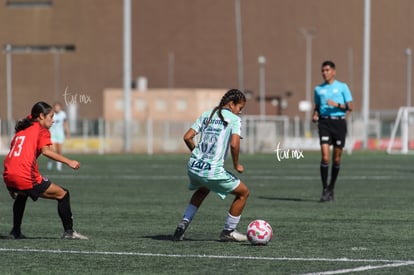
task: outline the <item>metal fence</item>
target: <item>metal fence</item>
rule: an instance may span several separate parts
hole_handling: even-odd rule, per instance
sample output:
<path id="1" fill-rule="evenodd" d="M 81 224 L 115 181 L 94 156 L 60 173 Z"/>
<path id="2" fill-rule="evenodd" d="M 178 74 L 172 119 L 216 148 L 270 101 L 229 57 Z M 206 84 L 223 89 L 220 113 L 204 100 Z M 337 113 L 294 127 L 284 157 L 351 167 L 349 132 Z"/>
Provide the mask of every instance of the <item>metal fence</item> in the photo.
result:
<path id="1" fill-rule="evenodd" d="M 259 116 L 250 116 L 243 116 L 241 151 L 247 153 L 273 153 L 277 147 L 306 150 L 319 150 L 317 124 L 311 124 L 311 133 L 305 136 L 302 119 L 296 118 L 290 118 L 286 116 L 267 116 L 263 119 Z M 130 124 L 132 137 L 131 153 L 157 154 L 162 153 L 179 153 L 188 152 L 182 138 L 185 132 L 192 125 L 193 121 L 163 121 L 143 120 L 141 121 L 134 121 Z M 106 121 L 102 119 L 77 120 L 75 126 L 71 125 L 71 137 L 65 141 L 64 148 L 65 153 L 119 153 L 124 151 L 123 145 L 124 121 Z M 397 112 L 389 112 L 373 113 L 371 117 L 368 132 L 370 139 L 370 149 L 386 150 L 386 145 L 381 142 L 389 139 Z M 353 114 L 348 120 L 348 135 L 346 148 L 347 152 L 361 148 L 361 142 L 364 131 L 362 120 L 358 114 Z M 14 126 L 14 121 L 9 122 L 0 119 L 0 153 L 7 152 Z"/>

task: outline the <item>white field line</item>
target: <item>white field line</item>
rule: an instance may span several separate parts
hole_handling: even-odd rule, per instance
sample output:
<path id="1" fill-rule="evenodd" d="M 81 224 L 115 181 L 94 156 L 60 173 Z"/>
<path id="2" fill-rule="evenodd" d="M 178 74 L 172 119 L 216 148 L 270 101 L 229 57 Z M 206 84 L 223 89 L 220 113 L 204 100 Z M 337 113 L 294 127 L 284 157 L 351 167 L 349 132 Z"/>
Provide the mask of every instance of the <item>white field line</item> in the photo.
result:
<path id="1" fill-rule="evenodd" d="M 398 260 L 376 259 L 360 259 L 338 258 L 300 258 L 278 257 L 265 257 L 245 256 L 223 255 L 190 254 L 172 254 L 156 253 L 134 252 L 130 252 L 102 251 L 94 251 L 72 250 L 59 250 L 39 249 L 23 248 L 25 249 L 4 248 L 0 248 L 0 252 L 27 252 L 40 253 L 73 254 L 105 255 L 130 256 L 164 257 L 171 258 L 203 258 L 226 259 L 249 260 L 258 260 L 281 261 L 310 261 L 333 262 L 355 262 L 378 263 L 400 264 L 407 265 L 414 264 L 414 261 L 408 260 Z"/>
<path id="2" fill-rule="evenodd" d="M 182 175 L 115 175 L 87 175 L 83 174 L 73 173 L 74 174 L 62 175 L 52 175 L 51 179 L 89 179 L 96 180 L 107 179 L 140 180 L 164 180 L 168 181 L 177 180 L 187 180 L 188 176 L 184 174 Z M 318 176 L 291 176 L 269 175 L 254 175 L 250 176 L 242 176 L 246 178 L 272 180 L 276 179 L 279 180 L 297 181 L 310 180 L 318 180 L 321 178 Z M 407 179 L 407 176 L 400 176 L 396 175 L 388 176 L 363 176 L 365 175 L 357 176 L 347 176 L 345 175 L 340 178 L 346 180 L 355 180 L 353 181 L 369 180 L 386 181 L 400 179 L 402 180 Z"/>
<path id="3" fill-rule="evenodd" d="M 414 261 L 409 261 L 405 262 L 399 262 L 382 265 L 374 266 L 371 265 L 358 267 L 356 268 L 345 269 L 328 271 L 312 273 L 301 274 L 304 275 L 324 275 L 337 274 L 341 274 L 355 272 L 359 272 L 376 269 L 380 269 L 393 267 L 397 267 L 410 265 L 414 265 Z"/>
<path id="4" fill-rule="evenodd" d="M 0 252 L 12 252 L 35 253 L 67 254 L 107 255 L 122 256 L 160 257 L 173 258 L 198 258 L 221 259 L 252 260 L 283 261 L 289 261 L 332 262 L 354 262 L 377 263 L 386 263 L 382 265 L 369 265 L 355 268 L 336 270 L 313 273 L 302 274 L 304 275 L 317 275 L 340 274 L 386 268 L 403 266 L 414 265 L 414 261 L 406 260 L 367 259 L 331 258 L 299 258 L 277 257 L 265 257 L 243 256 L 221 255 L 190 254 L 170 254 L 154 253 L 132 252 L 99 251 L 62 250 L 32 249 L 28 248 L 24 249 L 0 248 Z"/>

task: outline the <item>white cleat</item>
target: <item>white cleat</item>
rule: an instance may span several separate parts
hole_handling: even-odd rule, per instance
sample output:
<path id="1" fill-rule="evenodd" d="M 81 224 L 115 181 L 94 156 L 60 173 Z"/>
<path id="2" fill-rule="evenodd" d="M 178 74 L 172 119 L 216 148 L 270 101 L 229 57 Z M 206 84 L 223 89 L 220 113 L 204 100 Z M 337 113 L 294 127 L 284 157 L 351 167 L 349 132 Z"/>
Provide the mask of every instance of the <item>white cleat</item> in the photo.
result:
<path id="1" fill-rule="evenodd" d="M 71 231 L 73 232 L 64 232 L 62 238 L 62 239 L 67 240 L 88 240 L 88 237 L 85 236 L 75 231 Z"/>
<path id="2" fill-rule="evenodd" d="M 242 242 L 247 241 L 247 236 L 241 233 L 236 230 L 228 231 L 230 230 L 224 230 L 221 232 L 220 239 L 222 241 L 229 241 Z"/>

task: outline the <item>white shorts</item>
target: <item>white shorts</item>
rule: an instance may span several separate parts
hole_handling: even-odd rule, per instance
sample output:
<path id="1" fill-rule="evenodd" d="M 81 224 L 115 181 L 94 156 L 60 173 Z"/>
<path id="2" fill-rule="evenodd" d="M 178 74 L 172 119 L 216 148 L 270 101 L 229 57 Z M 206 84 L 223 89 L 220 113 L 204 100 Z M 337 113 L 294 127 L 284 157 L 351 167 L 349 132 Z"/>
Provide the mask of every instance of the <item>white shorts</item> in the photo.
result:
<path id="1" fill-rule="evenodd" d="M 51 134 L 51 140 L 53 144 L 57 143 L 58 144 L 63 144 L 65 140 L 65 135 L 63 134 Z"/>

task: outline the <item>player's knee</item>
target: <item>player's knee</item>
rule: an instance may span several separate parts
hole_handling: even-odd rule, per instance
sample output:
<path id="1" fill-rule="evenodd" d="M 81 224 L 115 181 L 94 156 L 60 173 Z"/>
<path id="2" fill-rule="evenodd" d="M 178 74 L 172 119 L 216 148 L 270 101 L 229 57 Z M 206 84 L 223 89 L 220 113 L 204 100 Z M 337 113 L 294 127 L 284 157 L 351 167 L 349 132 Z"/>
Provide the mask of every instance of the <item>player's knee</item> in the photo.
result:
<path id="1" fill-rule="evenodd" d="M 205 196 L 209 194 L 210 190 L 207 188 L 201 188 L 197 190 L 197 192 L 200 196 L 201 195 Z"/>
<path id="2" fill-rule="evenodd" d="M 250 195 L 250 191 L 247 186 L 242 183 L 240 184 L 242 188 L 241 187 L 240 197 L 241 197 L 247 200 L 247 199 L 249 196 Z"/>
<path id="3" fill-rule="evenodd" d="M 329 165 L 329 157 L 323 157 L 321 160 L 321 164 L 328 165 Z"/>
<path id="4" fill-rule="evenodd" d="M 341 155 L 335 155 L 333 158 L 333 164 L 335 165 L 339 165 L 341 161 Z"/>
<path id="5" fill-rule="evenodd" d="M 63 188 L 61 188 L 61 191 L 57 194 L 56 198 L 57 200 L 61 200 L 65 198 L 65 197 L 69 197 L 69 191 L 67 189 Z"/>
<path id="6" fill-rule="evenodd" d="M 246 191 L 244 195 L 246 200 L 247 200 L 250 194 L 250 190 L 248 189 L 246 189 Z"/>

